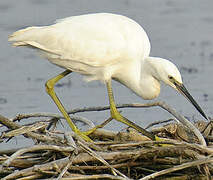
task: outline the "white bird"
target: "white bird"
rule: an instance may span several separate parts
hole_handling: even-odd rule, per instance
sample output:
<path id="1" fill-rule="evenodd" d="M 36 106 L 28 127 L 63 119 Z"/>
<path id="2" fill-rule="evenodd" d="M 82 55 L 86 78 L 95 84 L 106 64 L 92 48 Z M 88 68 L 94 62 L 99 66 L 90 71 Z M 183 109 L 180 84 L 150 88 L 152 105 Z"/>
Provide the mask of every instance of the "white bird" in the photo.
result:
<path id="1" fill-rule="evenodd" d="M 150 44 L 149 39 L 145 31 L 139 24 L 125 16 L 106 13 L 91 14 L 69 17 L 58 21 L 54 24 L 49 26 L 35 27 L 29 27 L 15 32 L 9 37 L 9 41 L 14 41 L 13 46 L 25 46 L 37 49 L 41 52 L 42 56 L 46 58 L 52 63 L 66 69 L 64 72 L 46 82 L 46 90 L 60 110 L 69 124 L 73 131 L 88 140 L 87 133 L 81 132 L 75 125 L 70 118 L 67 112 L 54 92 L 54 86 L 56 82 L 67 75 L 72 72 L 76 72 L 85 76 L 88 81 L 99 80 L 105 83 L 107 87 L 111 113 L 111 117 L 128 125 L 137 129 L 137 127 L 120 114 L 116 108 L 111 85 L 111 79 L 115 80 L 121 83 L 131 90 L 136 94 L 144 99 L 152 99 L 157 97 L 160 92 L 160 83 L 162 82 L 170 86 L 184 95 L 207 120 L 206 116 L 200 107 L 188 92 L 183 84 L 180 72 L 174 64 L 168 60 L 156 57 L 150 57 Z"/>

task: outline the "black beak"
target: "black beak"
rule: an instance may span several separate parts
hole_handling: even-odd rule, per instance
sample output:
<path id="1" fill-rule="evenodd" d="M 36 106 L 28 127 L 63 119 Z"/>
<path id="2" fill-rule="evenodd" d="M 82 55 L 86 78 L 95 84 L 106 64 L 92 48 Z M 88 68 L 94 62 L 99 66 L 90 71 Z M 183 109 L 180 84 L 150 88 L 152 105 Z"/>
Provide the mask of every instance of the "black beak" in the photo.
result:
<path id="1" fill-rule="evenodd" d="M 204 118 L 208 120 L 207 116 L 205 114 L 201 108 L 190 94 L 183 84 L 176 84 L 175 82 L 175 85 L 178 91 L 191 102 L 194 106 L 200 113 Z"/>

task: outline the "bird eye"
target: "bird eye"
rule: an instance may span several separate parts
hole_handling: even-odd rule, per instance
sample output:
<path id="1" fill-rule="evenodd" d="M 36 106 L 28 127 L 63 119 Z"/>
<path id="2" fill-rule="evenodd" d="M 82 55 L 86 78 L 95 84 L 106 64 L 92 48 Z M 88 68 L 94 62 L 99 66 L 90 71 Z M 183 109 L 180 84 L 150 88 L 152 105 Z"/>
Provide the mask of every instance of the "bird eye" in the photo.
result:
<path id="1" fill-rule="evenodd" d="M 168 77 L 171 81 L 173 78 L 173 77 L 169 75 Z"/>

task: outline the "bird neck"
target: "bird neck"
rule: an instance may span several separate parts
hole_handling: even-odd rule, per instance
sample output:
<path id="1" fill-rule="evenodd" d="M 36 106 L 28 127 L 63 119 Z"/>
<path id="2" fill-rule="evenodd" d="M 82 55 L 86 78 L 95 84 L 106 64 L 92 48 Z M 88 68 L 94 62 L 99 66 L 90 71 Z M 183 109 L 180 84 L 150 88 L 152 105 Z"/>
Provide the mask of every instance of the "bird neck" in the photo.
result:
<path id="1" fill-rule="evenodd" d="M 141 68 L 141 62 L 139 61 L 128 61 L 125 66 L 121 66 L 118 72 L 117 70 L 116 73 L 114 73 L 112 78 L 117 81 L 129 88 L 132 91 L 136 94 L 140 96 L 140 85 L 139 87 Z"/>
<path id="2" fill-rule="evenodd" d="M 122 70 L 118 71 L 122 73 L 117 73 L 113 75 L 113 79 L 121 83 L 127 87 L 131 90 L 137 95 L 143 98 L 144 99 L 152 99 L 158 96 L 160 92 L 160 83 L 158 79 L 156 79 L 154 75 L 156 70 L 155 69 L 149 61 L 152 58 L 148 58 L 140 61 L 133 61 L 127 65 L 129 66 L 122 66 Z"/>
<path id="3" fill-rule="evenodd" d="M 159 95 L 160 91 L 160 82 L 161 80 L 157 78 L 158 76 L 158 62 L 156 62 L 156 58 L 152 57 L 148 57 L 141 61 L 141 69 L 139 85 L 140 89 L 140 96 L 144 99 L 153 99 L 157 97 Z"/>
<path id="4" fill-rule="evenodd" d="M 164 79 L 162 79 L 162 74 L 164 74 L 163 68 L 164 70 L 165 68 L 165 61 L 167 61 L 167 60 L 157 57 L 148 57 L 143 60 L 142 71 L 142 73 L 146 74 L 145 75 L 153 77 L 155 79 L 160 82 L 160 81 L 164 81 Z"/>

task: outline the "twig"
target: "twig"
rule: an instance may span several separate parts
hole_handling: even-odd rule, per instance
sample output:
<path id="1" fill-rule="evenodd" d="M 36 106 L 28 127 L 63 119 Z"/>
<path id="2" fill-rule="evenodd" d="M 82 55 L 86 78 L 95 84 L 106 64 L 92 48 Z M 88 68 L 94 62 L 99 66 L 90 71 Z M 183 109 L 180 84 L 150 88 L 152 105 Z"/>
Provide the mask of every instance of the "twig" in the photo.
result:
<path id="1" fill-rule="evenodd" d="M 127 179 L 127 180 L 130 179 L 123 174 L 108 164 L 102 156 L 98 154 L 93 151 L 88 147 L 84 144 L 82 142 L 78 141 L 78 144 L 82 146 L 86 151 L 87 152 L 94 157 L 100 161 L 112 170 L 113 174 L 116 175 L 118 174 L 123 177 Z"/>
<path id="2" fill-rule="evenodd" d="M 16 121 L 18 120 L 31 118 L 36 117 L 44 117 L 42 118 L 48 117 L 60 119 L 65 119 L 64 117 L 58 114 L 50 113 L 32 113 L 28 114 L 20 114 L 15 117 L 12 121 Z M 87 118 L 79 116 L 73 115 L 71 115 L 70 118 L 74 121 L 79 121 L 83 123 L 88 125 L 91 128 L 95 127 L 94 123 L 92 121 L 87 119 Z"/>
<path id="3" fill-rule="evenodd" d="M 24 177 L 22 177 L 15 180 L 33 180 L 41 178 L 43 175 L 38 173 L 36 174 L 30 176 Z"/>
<path id="4" fill-rule="evenodd" d="M 69 167 L 70 170 L 77 170 L 75 171 L 80 170 L 104 170 L 109 169 L 109 167 L 105 165 L 101 166 L 92 165 L 90 166 L 91 165 L 79 166 L 73 166 L 75 165 Z M 126 167 L 127 169 L 127 166 L 132 167 L 136 166 L 140 166 L 140 167 L 144 165 L 145 164 L 147 163 L 141 162 L 129 162 L 125 163 L 115 164 L 111 165 L 112 167 L 117 168 Z"/>
<path id="5" fill-rule="evenodd" d="M 205 140 L 203 136 L 197 128 L 188 120 L 181 115 L 176 112 L 173 108 L 169 107 L 166 103 L 162 102 L 156 102 L 156 106 L 157 105 L 161 107 L 170 113 L 175 117 L 176 117 L 177 120 L 190 129 L 197 137 L 200 143 L 200 144 L 205 146 L 207 145 Z"/>
<path id="6" fill-rule="evenodd" d="M 38 139 L 36 140 L 41 141 L 47 143 L 52 143 L 63 144 L 61 143 L 63 139 L 62 139 L 59 137 L 56 138 L 58 139 L 54 138 L 54 139 L 50 137 L 43 134 L 36 133 L 32 132 L 26 132 L 28 133 L 24 134 L 25 135 L 28 137 L 30 137 L 34 139 Z M 4 125 L 10 129 L 17 129 L 22 127 L 22 126 L 14 122 L 13 122 L 5 117 L 1 115 L 0 116 L 0 123 L 4 124 Z"/>
<path id="7" fill-rule="evenodd" d="M 207 175 L 213 172 L 213 158 L 212 160 L 213 149 L 205 146 L 202 135 L 198 134 L 199 144 L 194 144 L 167 139 L 161 139 L 164 141 L 145 141 L 134 143 L 133 142 L 127 143 L 119 141 L 111 141 L 100 142 L 100 140 L 107 139 L 115 139 L 118 135 L 114 132 L 106 132 L 102 128 L 95 131 L 90 137 L 94 138 L 99 142 L 89 143 L 85 142 L 73 132 L 71 137 L 66 133 L 64 135 L 67 141 L 58 136 L 61 132 L 50 131 L 46 129 L 42 133 L 38 132 L 31 132 L 39 127 L 33 128 L 37 123 L 25 125 L 24 131 L 20 131 L 24 127 L 0 115 L 0 123 L 5 124 L 10 130 L 9 135 L 5 133 L 7 137 L 15 136 L 22 134 L 26 137 L 36 139 L 45 143 L 59 144 L 63 146 L 38 145 L 21 149 L 11 155 L 10 151 L 0 152 L 0 162 L 2 165 L 0 171 L 0 175 L 4 180 L 9 179 L 28 179 L 50 177 L 57 177 L 62 179 L 90 179 L 95 178 L 99 179 L 103 178 L 123 180 L 131 176 L 137 179 L 140 174 L 154 173 L 147 178 L 157 178 L 162 175 L 167 177 L 171 174 L 174 178 L 173 172 L 177 171 L 185 174 L 189 167 L 193 170 L 187 175 L 198 176 L 205 172 Z M 146 104 L 128 104 L 118 105 L 118 108 L 141 108 L 158 106 L 166 110 L 174 116 L 178 121 L 182 122 L 185 126 L 189 126 L 195 135 L 197 129 L 191 126 L 190 122 L 183 117 L 170 107 L 162 102 L 155 102 Z M 72 113 L 91 111 L 93 110 L 98 111 L 110 109 L 108 105 L 104 107 L 96 107 L 85 109 L 76 109 Z M 53 160 L 62 156 L 67 156 L 71 152 L 74 158 L 70 161 L 68 157 L 54 161 Z M 90 128 L 95 127 L 93 123 L 85 118 Z M 209 125 L 206 129 L 210 133 L 205 133 L 209 136 L 213 126 Z M 61 119 L 62 117 L 56 114 L 48 114 L 54 116 L 46 116 Z M 97 174 L 103 172 L 111 174 L 110 169 L 115 176 L 104 174 Z M 205 164 L 200 167 L 201 171 L 197 171 L 196 165 L 198 169 L 200 164 Z M 103 126 L 112 119 L 109 119 L 102 124 Z M 80 116 L 70 116 L 77 117 L 76 120 L 83 118 Z M 49 163 L 40 165 L 44 160 Z M 37 124 L 45 121 L 45 125 L 48 122 L 44 119 Z M 67 178 L 62 178 L 66 172 Z M 44 117 L 47 113 L 40 113 Z M 28 117 L 27 118 L 33 117 L 31 113 Z M 59 152 L 59 153 L 52 153 L 52 151 Z M 131 136 L 131 133 L 127 133 L 127 135 Z M 165 143 L 168 146 L 163 146 Z M 18 118 L 24 118 L 24 116 L 20 117 Z M 92 175 L 88 175 L 87 172 Z M 158 144 L 162 146 L 157 146 Z M 69 147 L 64 147 L 68 145 Z M 181 163 L 185 164 L 179 165 Z"/>
<path id="8" fill-rule="evenodd" d="M 19 156 L 25 153 L 29 152 L 38 151 L 45 150 L 49 150 L 68 152 L 73 152 L 74 148 L 72 147 L 65 147 L 53 145 L 34 145 L 34 146 L 26 148 L 21 149 L 17 151 L 8 159 L 1 165 L 4 166 L 9 166 L 11 162 Z"/>
<path id="9" fill-rule="evenodd" d="M 147 127 L 146 125 L 145 129 L 151 128 L 150 127 L 164 123 L 171 122 L 169 121 L 173 121 L 175 120 L 171 118 L 169 119 L 160 121 L 156 121 L 152 123 L 150 123 Z"/>
<path id="10" fill-rule="evenodd" d="M 35 171 L 40 170 L 48 170 L 56 166 L 57 165 L 59 169 L 60 169 L 66 165 L 69 161 L 69 158 L 68 157 L 54 161 L 52 161 L 48 163 L 40 165 L 38 165 L 28 168 L 21 170 L 13 172 L 15 173 L 10 174 L 7 176 L 3 178 L 2 179 L 2 180 L 15 179 L 16 179 L 23 176 L 23 173 L 26 177 L 27 176 L 33 175 Z"/>
<path id="11" fill-rule="evenodd" d="M 29 132 L 35 131 L 39 129 L 43 128 L 47 126 L 47 124 L 42 122 L 39 122 L 32 125 L 28 126 L 23 126 L 17 129 L 13 130 L 10 131 L 4 134 L 3 134 L 1 138 L 9 138 L 15 136 L 22 135 Z"/>
<path id="12" fill-rule="evenodd" d="M 65 131 L 64 136 L 67 142 L 67 144 L 77 150 L 77 147 L 75 142 L 73 138 L 73 136 L 75 136 L 74 132 L 66 132 Z"/>
<path id="13" fill-rule="evenodd" d="M 113 180 L 125 180 L 127 179 L 119 176 L 115 176 L 107 174 L 101 174 L 99 175 L 80 175 L 76 177 L 70 177 L 60 179 L 62 180 L 92 180 L 96 179 L 99 180 L 97 179 L 104 180 L 102 179 Z M 51 180 L 55 180 L 57 179 L 53 179 Z"/>
<path id="14" fill-rule="evenodd" d="M 211 163 L 213 162 L 213 158 L 212 158 L 206 157 L 208 158 L 205 158 L 197 160 L 190 162 L 175 166 L 174 167 L 159 171 L 149 175 L 145 177 L 140 179 L 141 180 L 147 180 L 155 178 L 162 175 L 170 173 L 176 171 L 184 169 L 189 167 L 201 165 L 202 164 Z"/>
<path id="15" fill-rule="evenodd" d="M 58 180 L 62 179 L 63 175 L 65 174 L 72 163 L 73 159 L 74 155 L 73 157 L 74 154 L 73 153 L 70 157 L 70 160 L 67 164 L 63 169 L 56 180 Z"/>
<path id="16" fill-rule="evenodd" d="M 117 132 L 115 132 L 108 130 L 101 128 L 103 129 L 98 129 L 93 132 L 90 136 L 91 137 L 102 139 L 110 139 L 114 140 L 114 139 L 117 134 Z"/>
<path id="17" fill-rule="evenodd" d="M 145 108 L 149 107 L 158 106 L 164 109 L 174 116 L 174 117 L 184 125 L 188 127 L 197 137 L 200 143 L 201 144 L 206 146 L 206 143 L 204 138 L 197 128 L 189 121 L 181 115 L 177 113 L 174 109 L 170 107 L 164 102 L 155 102 L 151 103 L 141 104 L 136 103 L 128 104 L 119 104 L 115 106 L 118 108 Z M 69 114 L 73 114 L 81 112 L 92 111 L 102 111 L 110 109 L 110 107 L 108 106 L 104 106 L 102 107 L 92 107 L 86 108 L 76 109 L 69 111 Z M 56 117 L 55 115 L 53 116 L 51 114 L 43 114 L 43 115 L 41 113 L 33 115 L 35 116 L 36 115 L 36 117 L 47 117 L 47 115 L 51 115 L 51 116 L 48 117 Z M 22 119 L 22 117 L 23 117 L 27 118 L 32 117 L 32 113 L 31 115 L 20 115 Z M 20 119 L 20 116 L 19 118 L 16 119 Z"/>
<path id="18" fill-rule="evenodd" d="M 176 147 L 181 146 L 185 146 L 186 149 L 191 149 L 196 151 L 204 155 L 206 154 L 210 155 L 213 154 L 213 149 L 202 145 L 197 144 L 193 144 L 185 142 L 180 142 L 175 140 L 169 139 L 165 139 L 165 141 L 149 141 L 137 142 L 133 142 L 122 144 L 117 143 L 111 145 L 110 144 L 108 148 L 124 147 L 128 147 L 147 146 L 159 145 L 164 144 L 171 145 L 175 145 Z"/>

